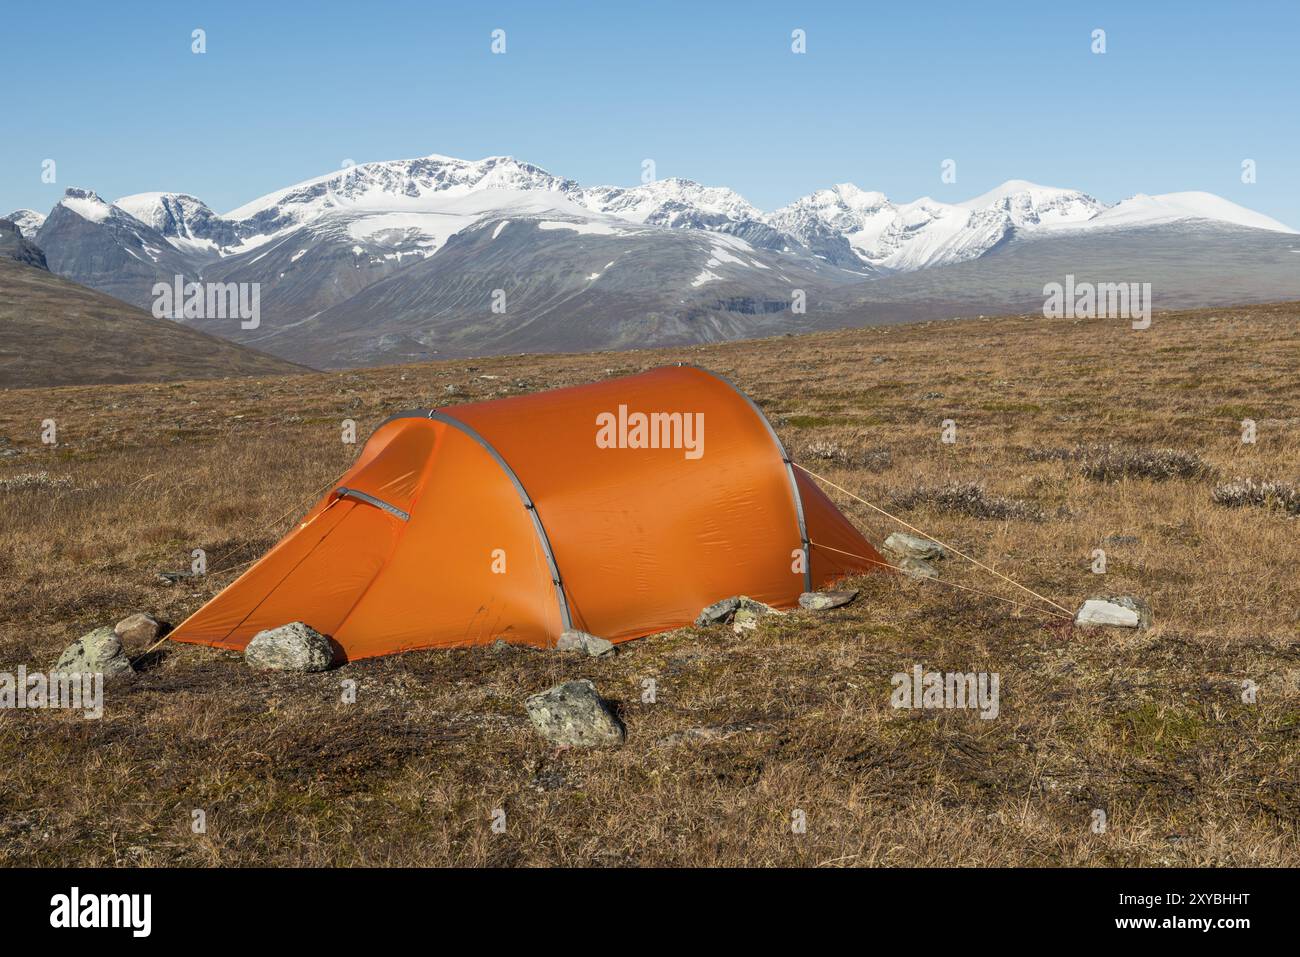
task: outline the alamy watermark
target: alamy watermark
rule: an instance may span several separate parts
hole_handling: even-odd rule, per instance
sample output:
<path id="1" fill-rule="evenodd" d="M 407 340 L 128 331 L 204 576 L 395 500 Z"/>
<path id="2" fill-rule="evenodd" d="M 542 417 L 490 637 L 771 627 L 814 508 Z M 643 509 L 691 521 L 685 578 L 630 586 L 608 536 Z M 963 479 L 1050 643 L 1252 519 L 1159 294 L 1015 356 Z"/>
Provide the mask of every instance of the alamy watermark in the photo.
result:
<path id="1" fill-rule="evenodd" d="M 103 717 L 103 675 L 99 673 L 57 673 L 49 675 L 41 672 L 28 673 L 25 666 L 19 665 L 16 673 L 0 672 L 0 709 L 62 709 L 83 711 L 85 719 L 96 720 Z"/>
<path id="2" fill-rule="evenodd" d="M 629 412 L 627 404 L 620 404 L 616 412 L 602 412 L 596 415 L 596 445 L 602 449 L 683 449 L 685 459 L 696 460 L 704 455 L 704 412 Z"/>
<path id="3" fill-rule="evenodd" d="M 1070 319 L 1115 318 L 1130 319 L 1134 330 L 1149 329 L 1151 322 L 1151 283 L 1105 283 L 1077 282 L 1072 274 L 1067 274 L 1064 283 L 1050 282 L 1043 286 L 1044 301 L 1043 316 L 1049 319 Z"/>
<path id="4" fill-rule="evenodd" d="M 253 330 L 260 326 L 260 283 L 186 282 L 183 276 L 175 275 L 173 283 L 159 282 L 153 286 L 151 292 L 154 298 L 152 313 L 158 319 L 216 319 L 239 318 L 241 330 Z"/>
<path id="5" fill-rule="evenodd" d="M 150 937 L 152 895 L 147 893 L 117 894 L 84 893 L 74 885 L 67 894 L 56 894 L 51 899 L 50 927 L 58 929 L 95 928 L 129 928 L 135 938 Z"/>
<path id="6" fill-rule="evenodd" d="M 898 709 L 957 709 L 978 710 L 980 718 L 988 720 L 996 718 L 999 713 L 1000 677 L 999 673 L 977 672 L 949 672 L 927 671 L 919 663 L 909 672 L 895 673 L 891 679 L 892 690 L 890 698 L 891 707 Z"/>

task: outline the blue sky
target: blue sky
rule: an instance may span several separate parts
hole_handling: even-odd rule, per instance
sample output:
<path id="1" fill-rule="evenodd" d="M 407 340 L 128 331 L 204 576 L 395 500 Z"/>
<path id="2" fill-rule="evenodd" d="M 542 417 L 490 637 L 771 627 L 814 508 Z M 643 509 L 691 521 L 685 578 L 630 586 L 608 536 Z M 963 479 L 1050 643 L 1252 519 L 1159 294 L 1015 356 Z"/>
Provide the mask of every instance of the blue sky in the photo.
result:
<path id="1" fill-rule="evenodd" d="M 1206 190 L 1300 227 L 1300 3 L 746 3 L 584 3 L 454 4 L 349 0 L 345 3 L 36 3 L 0 0 L 8 87 L 0 151 L 0 215 L 20 206 L 47 212 L 69 184 L 93 188 L 106 198 L 150 190 L 189 191 L 221 213 L 268 191 L 356 162 L 441 153 L 466 158 L 511 154 L 588 185 L 636 183 L 645 157 L 655 159 L 657 174 L 734 187 L 760 208 L 772 209 L 820 187 L 848 180 L 903 202 L 926 194 L 947 202 L 968 199 L 1011 177 L 1083 189 L 1109 202 L 1139 192 Z M 505 29 L 507 54 L 490 53 L 490 32 Z M 207 30 L 207 53 L 190 53 L 193 29 Z M 793 29 L 807 31 L 807 54 L 790 52 Z M 41 183 L 41 162 L 56 159 L 57 184 Z M 957 160 L 957 183 L 940 182 L 940 163 Z M 1090 53 L 1091 32 L 1105 29 L 1107 53 Z M 1256 160 L 1258 182 L 1241 183 L 1242 160 Z"/>

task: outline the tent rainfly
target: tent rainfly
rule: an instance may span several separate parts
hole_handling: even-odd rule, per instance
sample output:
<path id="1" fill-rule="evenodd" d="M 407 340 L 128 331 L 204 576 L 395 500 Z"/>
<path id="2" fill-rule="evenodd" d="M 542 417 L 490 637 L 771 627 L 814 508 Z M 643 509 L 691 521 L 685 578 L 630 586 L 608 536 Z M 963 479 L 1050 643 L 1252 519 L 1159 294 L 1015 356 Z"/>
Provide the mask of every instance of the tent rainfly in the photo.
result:
<path id="1" fill-rule="evenodd" d="M 175 640 L 242 650 L 256 632 L 300 619 L 335 640 L 349 660 L 415 649 L 483 644 L 497 639 L 550 648 L 565 629 L 580 629 L 618 642 L 689 624 L 705 605 L 741 593 L 778 607 L 792 607 L 800 594 L 849 574 L 880 567 L 879 554 L 810 479 L 792 466 L 774 430 L 756 405 L 726 380 L 700 368 L 678 366 L 520 397 L 396 414 L 378 426 L 351 468 L 284 539 L 172 633 Z"/>

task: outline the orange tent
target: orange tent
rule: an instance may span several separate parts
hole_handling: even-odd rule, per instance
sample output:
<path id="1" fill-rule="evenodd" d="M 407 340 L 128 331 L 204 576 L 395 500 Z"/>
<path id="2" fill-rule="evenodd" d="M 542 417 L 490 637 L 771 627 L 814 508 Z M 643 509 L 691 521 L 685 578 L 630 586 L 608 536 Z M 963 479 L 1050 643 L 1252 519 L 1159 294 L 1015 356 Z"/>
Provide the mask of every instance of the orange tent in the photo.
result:
<path id="1" fill-rule="evenodd" d="M 812 482 L 793 467 L 762 412 L 727 380 L 701 369 L 679 366 L 515 398 L 401 413 L 380 424 L 349 471 L 287 537 L 171 634 L 175 640 L 242 649 L 256 632 L 300 619 L 335 640 L 350 660 L 420 648 L 481 644 L 496 639 L 552 647 L 564 629 L 580 629 L 618 642 L 691 623 L 704 605 L 741 593 L 778 607 L 794 606 L 800 593 L 881 562 L 875 550 Z"/>

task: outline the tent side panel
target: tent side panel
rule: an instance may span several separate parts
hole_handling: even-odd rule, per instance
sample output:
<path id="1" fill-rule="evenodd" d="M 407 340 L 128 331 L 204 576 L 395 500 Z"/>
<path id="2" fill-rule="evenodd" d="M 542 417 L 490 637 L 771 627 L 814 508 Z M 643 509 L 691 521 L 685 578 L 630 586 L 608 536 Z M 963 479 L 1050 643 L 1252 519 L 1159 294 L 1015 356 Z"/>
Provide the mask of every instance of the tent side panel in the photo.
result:
<path id="1" fill-rule="evenodd" d="M 356 461 L 327 494 L 309 510 L 305 519 L 267 554 L 169 635 L 174 640 L 208 644 L 241 650 L 258 630 L 300 620 L 331 636 L 389 556 L 406 523 L 381 509 L 358 499 L 337 499 L 335 489 L 349 486 L 405 512 L 413 506 L 423 474 L 441 429 L 396 422 L 383 424 L 367 442 Z"/>
<path id="2" fill-rule="evenodd" d="M 694 368 L 680 367 L 502 402 L 456 406 L 444 412 L 470 424 L 496 447 L 528 488 L 552 543 L 576 627 L 613 640 L 624 640 L 691 623 L 704 605 L 741 593 L 775 605 L 791 606 L 803 589 L 802 546 L 788 475 L 761 416 L 726 382 Z M 659 442 L 638 442 L 633 414 L 654 415 Z"/>
<path id="3" fill-rule="evenodd" d="M 463 646 L 491 642 L 497 638 L 542 647 L 553 646 L 560 632 L 559 612 L 551 576 L 530 516 L 509 476 L 481 445 L 465 433 L 441 423 L 427 423 L 424 427 L 441 429 L 442 436 L 401 543 L 334 636 L 352 659 L 422 648 Z"/>
<path id="4" fill-rule="evenodd" d="M 883 560 L 877 551 L 806 473 L 796 469 L 796 477 L 804 505 L 809 537 L 812 543 L 811 573 L 815 589 L 822 587 L 844 576 L 875 570 L 884 570 Z"/>
<path id="5" fill-rule="evenodd" d="M 316 520 L 292 533 L 269 554 L 171 633 L 171 639 L 242 650 L 256 632 L 297 620 L 329 636 L 348 613 L 359 594 L 373 578 L 398 538 L 400 521 L 374 506 L 350 500 L 338 500 L 317 516 Z"/>

